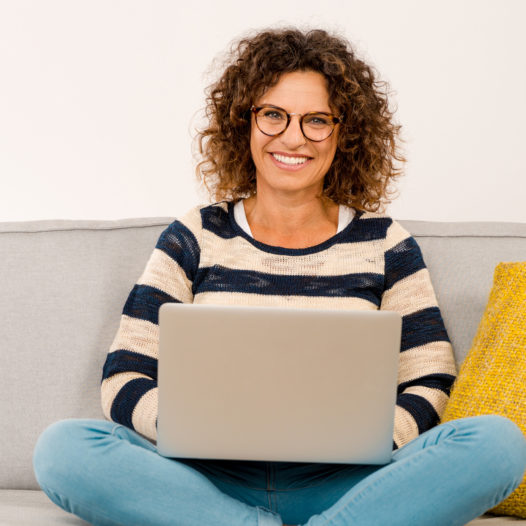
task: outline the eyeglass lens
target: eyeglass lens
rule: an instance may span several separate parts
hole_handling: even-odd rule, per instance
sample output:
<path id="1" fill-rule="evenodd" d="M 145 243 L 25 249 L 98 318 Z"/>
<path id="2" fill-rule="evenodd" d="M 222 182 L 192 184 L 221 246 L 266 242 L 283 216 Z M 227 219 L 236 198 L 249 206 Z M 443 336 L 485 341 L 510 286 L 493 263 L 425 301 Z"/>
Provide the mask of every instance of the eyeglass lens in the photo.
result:
<path id="1" fill-rule="evenodd" d="M 334 128 L 334 124 L 330 116 L 322 113 L 308 113 L 301 117 L 301 127 L 306 138 L 315 141 L 320 141 L 325 139 L 330 136 Z M 259 128 L 263 133 L 272 136 L 282 133 L 287 128 L 288 122 L 288 117 L 286 112 L 278 108 L 270 107 L 263 107 L 256 113 L 256 121 Z"/>

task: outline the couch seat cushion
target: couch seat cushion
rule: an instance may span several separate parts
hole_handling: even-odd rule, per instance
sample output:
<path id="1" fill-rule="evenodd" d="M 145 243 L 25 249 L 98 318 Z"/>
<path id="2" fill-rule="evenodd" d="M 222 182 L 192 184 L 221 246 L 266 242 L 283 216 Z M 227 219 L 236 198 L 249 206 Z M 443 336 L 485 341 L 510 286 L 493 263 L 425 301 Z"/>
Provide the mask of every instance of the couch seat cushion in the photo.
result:
<path id="1" fill-rule="evenodd" d="M 71 514 L 67 513 L 52 503 L 42 491 L 34 490 L 0 490 L 0 526 L 89 526 L 89 523 L 78 518 Z"/>
<path id="2" fill-rule="evenodd" d="M 0 490 L 0 526 L 88 526 L 88 523 L 65 512 L 53 504 L 42 491 L 32 490 Z M 518 526 L 521 521 L 526 526 L 526 520 L 509 517 L 500 517 L 484 516 L 470 522 L 468 526 L 509 526 L 512 521 Z"/>

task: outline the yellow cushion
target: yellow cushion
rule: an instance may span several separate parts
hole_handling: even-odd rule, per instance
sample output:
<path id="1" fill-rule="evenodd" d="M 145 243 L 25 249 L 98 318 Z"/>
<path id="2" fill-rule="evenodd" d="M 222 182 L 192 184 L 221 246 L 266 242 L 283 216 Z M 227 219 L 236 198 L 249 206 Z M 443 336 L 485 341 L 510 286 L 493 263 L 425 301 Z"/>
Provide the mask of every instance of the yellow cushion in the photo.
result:
<path id="1" fill-rule="evenodd" d="M 450 399 L 442 418 L 443 422 L 459 418 L 487 414 L 496 414 L 508 417 L 516 423 L 526 435 L 526 262 L 519 263 L 499 263 L 495 269 L 493 285 L 486 308 L 469 352 L 461 367 L 458 377 L 453 387 Z M 504 501 L 490 512 L 498 514 L 526 517 L 526 478 L 517 489 Z"/>

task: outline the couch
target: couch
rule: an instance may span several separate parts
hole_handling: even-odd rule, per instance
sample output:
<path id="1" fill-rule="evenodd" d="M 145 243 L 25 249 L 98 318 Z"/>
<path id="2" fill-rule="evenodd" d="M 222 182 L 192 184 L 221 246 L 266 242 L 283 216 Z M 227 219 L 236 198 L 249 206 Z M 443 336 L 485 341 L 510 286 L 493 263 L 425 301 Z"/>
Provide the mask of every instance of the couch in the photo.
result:
<path id="1" fill-rule="evenodd" d="M 0 306 L 1 383 L 0 414 L 5 437 L 0 443 L 0 526 L 82 525 L 87 523 L 55 507 L 39 489 L 32 470 L 32 452 L 38 436 L 51 422 L 72 417 L 102 418 L 99 395 L 101 370 L 108 349 L 117 329 L 122 309 L 129 292 L 140 274 L 162 230 L 172 221 L 169 217 L 104 221 L 50 220 L 0 224 L 0 271 L 1 281 Z M 469 348 L 484 309 L 492 283 L 493 269 L 499 261 L 526 261 L 526 224 L 506 223 L 452 223 L 401 221 L 403 225 L 415 236 L 421 247 L 432 278 L 458 363 L 462 362 Z M 470 522 L 470 526 L 495 526 L 526 521 L 505 517 L 485 516 Z"/>

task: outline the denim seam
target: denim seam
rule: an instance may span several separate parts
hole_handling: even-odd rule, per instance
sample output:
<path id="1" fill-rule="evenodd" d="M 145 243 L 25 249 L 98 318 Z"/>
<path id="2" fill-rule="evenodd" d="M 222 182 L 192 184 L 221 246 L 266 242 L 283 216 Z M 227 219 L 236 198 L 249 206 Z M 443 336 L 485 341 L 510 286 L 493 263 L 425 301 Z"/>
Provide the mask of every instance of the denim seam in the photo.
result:
<path id="1" fill-rule="evenodd" d="M 266 490 L 266 494 L 268 505 L 268 509 L 270 510 L 272 509 L 271 494 L 269 490 L 271 489 L 270 486 L 270 463 L 266 461 L 266 476 L 267 482 L 266 486 L 267 486 Z"/>

